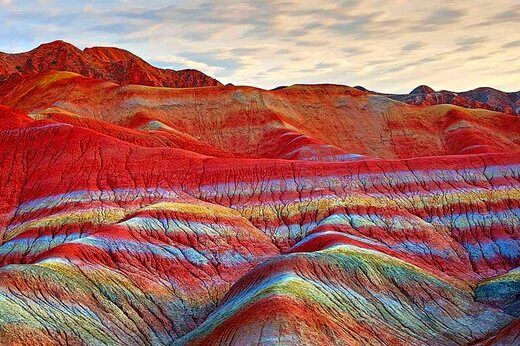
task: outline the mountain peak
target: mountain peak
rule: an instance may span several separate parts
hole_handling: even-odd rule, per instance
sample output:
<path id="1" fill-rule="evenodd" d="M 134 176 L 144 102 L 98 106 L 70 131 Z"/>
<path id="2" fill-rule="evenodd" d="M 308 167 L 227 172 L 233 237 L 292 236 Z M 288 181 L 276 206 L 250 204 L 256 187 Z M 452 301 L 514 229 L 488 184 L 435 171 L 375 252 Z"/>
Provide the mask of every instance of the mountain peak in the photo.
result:
<path id="1" fill-rule="evenodd" d="M 410 93 L 411 94 L 427 94 L 434 93 L 435 91 L 434 89 L 426 85 L 419 85 L 419 86 L 413 89 Z"/>
<path id="2" fill-rule="evenodd" d="M 84 53 L 91 57 L 93 57 L 101 61 L 107 62 L 111 61 L 113 62 L 117 61 L 138 60 L 146 62 L 136 55 L 124 49 L 113 47 L 95 46 L 93 47 L 88 47 L 83 50 Z"/>
<path id="3" fill-rule="evenodd" d="M 37 49 L 43 47 L 72 47 L 78 49 L 77 47 L 70 43 L 62 40 L 56 40 L 44 43 L 43 43 L 36 48 Z"/>
<path id="4" fill-rule="evenodd" d="M 88 77 L 110 81 L 121 85 L 132 84 L 163 87 L 197 87 L 222 85 L 219 81 L 197 70 L 182 70 L 178 71 L 154 67 L 139 57 L 123 49 L 112 47 L 94 47 L 81 50 L 75 46 L 63 40 L 57 40 L 45 43 L 28 52 L 13 54 L 4 53 L 0 55 L 0 82 L 8 80 L 11 75 L 16 74 L 25 75 L 53 70 L 74 72 Z"/>
<path id="5" fill-rule="evenodd" d="M 35 48 L 28 52 L 19 54 L 44 53 L 50 55 L 56 54 L 56 52 L 62 51 L 66 50 L 67 51 L 73 52 L 77 54 L 81 54 L 81 50 L 72 44 L 62 40 L 57 40 L 45 43 L 44 43 Z M 15 55 L 17 54 L 12 54 Z"/>

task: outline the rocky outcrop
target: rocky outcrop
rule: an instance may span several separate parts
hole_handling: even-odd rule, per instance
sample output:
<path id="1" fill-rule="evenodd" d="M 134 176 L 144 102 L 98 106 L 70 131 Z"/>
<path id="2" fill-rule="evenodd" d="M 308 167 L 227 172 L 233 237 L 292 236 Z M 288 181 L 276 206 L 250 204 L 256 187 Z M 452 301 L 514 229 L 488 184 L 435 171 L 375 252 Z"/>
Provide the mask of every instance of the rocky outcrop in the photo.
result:
<path id="1" fill-rule="evenodd" d="M 411 91 L 410 94 L 413 95 L 418 94 L 425 95 L 436 92 L 430 87 L 425 85 L 420 85 Z"/>
<path id="2" fill-rule="evenodd" d="M 110 81 L 121 85 L 134 84 L 178 88 L 212 86 L 221 85 L 221 83 L 199 71 L 193 69 L 176 71 L 169 69 L 162 69 L 154 67 L 135 55 L 125 50 L 111 47 L 99 47 L 87 48 L 83 51 L 64 41 L 54 41 L 42 45 L 28 52 L 15 54 L 0 53 L 0 82 L 5 81 L 17 75 L 24 75 L 55 70 L 74 72 L 89 77 Z"/>
<path id="3" fill-rule="evenodd" d="M 464 92 L 440 91 L 436 91 L 426 86 L 419 86 L 407 95 L 388 95 L 390 98 L 411 104 L 418 105 L 452 104 L 466 108 L 475 108 L 486 109 L 516 115 L 520 115 L 520 91 L 507 93 L 491 88 L 484 87 Z"/>

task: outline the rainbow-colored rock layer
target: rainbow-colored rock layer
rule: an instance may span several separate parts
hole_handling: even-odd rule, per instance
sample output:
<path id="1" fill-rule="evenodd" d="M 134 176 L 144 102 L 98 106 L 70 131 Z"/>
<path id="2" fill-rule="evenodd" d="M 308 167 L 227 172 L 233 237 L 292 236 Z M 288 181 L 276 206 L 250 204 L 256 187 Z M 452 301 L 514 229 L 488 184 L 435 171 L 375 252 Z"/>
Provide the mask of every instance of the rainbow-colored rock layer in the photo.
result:
<path id="1" fill-rule="evenodd" d="M 276 91 L 223 87 L 180 90 L 118 86 L 65 73 L 24 78 L 1 101 L 18 109 L 0 108 L 0 344 L 91 344 L 95 345 L 190 344 L 387 344 L 440 345 L 480 343 L 515 343 L 519 341 L 520 243 L 520 156 L 518 152 L 517 117 L 481 110 L 470 111 L 451 106 L 414 107 L 349 89 L 328 86 Z M 348 153 L 347 133 L 337 134 L 331 118 L 322 126 L 297 107 L 309 102 L 324 102 L 324 109 L 349 110 L 383 109 L 372 117 L 386 116 L 396 135 L 384 146 L 362 148 L 362 137 L 351 140 L 357 152 Z M 422 128 L 428 113 L 440 130 Z M 413 131 L 435 137 L 437 142 L 408 136 Z M 413 157 L 434 147 L 438 156 Z M 228 112 L 208 106 L 209 101 L 226 105 Z M 204 100 L 205 112 L 195 112 L 196 100 Z M 477 134 L 495 126 L 497 131 L 481 138 Z M 230 122 L 237 113 L 245 123 Z M 337 145 L 327 144 L 327 133 Z M 253 103 L 257 112 L 247 113 Z M 271 137 L 271 144 L 258 144 Z M 260 111 L 269 102 L 270 111 Z M 322 139 L 311 139 L 313 131 Z M 357 125 L 379 127 L 374 123 Z"/>

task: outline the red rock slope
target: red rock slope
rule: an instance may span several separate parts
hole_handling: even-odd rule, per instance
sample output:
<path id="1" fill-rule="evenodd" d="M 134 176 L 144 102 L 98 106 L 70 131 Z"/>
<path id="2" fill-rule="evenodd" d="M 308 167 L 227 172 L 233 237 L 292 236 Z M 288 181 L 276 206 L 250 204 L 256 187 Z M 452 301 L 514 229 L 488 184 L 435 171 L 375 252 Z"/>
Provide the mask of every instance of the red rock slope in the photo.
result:
<path id="1" fill-rule="evenodd" d="M 468 91 L 462 92 L 455 92 L 443 90 L 436 91 L 427 86 L 421 85 L 416 88 L 406 95 L 389 95 L 391 98 L 411 104 L 422 105 L 449 104 L 457 105 L 462 107 L 487 109 L 515 115 L 520 115 L 520 91 L 506 93 L 496 89 L 483 87 Z"/>
<path id="2" fill-rule="evenodd" d="M 363 92 L 353 88 L 331 85 L 298 85 L 278 90 L 268 91 L 250 87 L 218 87 L 199 89 L 172 89 L 137 86 L 120 86 L 66 72 L 48 72 L 19 78 L 0 87 L 0 103 L 16 108 L 37 118 L 45 117 L 88 127 L 122 139 L 122 132 L 132 132 L 132 138 L 148 136 L 146 143 L 155 146 L 174 142 L 175 146 L 209 155 L 242 157 L 332 161 L 346 161 L 363 158 L 403 158 L 457 154 L 520 151 L 520 117 L 479 109 L 471 110 L 449 105 L 417 106 L 394 101 L 386 96 Z"/>
<path id="3" fill-rule="evenodd" d="M 125 50 L 111 47 L 94 47 L 81 50 L 70 44 L 62 41 L 54 41 L 40 46 L 28 52 L 16 54 L 0 53 L 0 82 L 23 75 L 54 70 L 75 72 L 89 77 L 111 81 L 121 85 L 134 84 L 169 87 L 197 87 L 222 85 L 218 81 L 197 70 L 181 70 L 177 71 L 157 68 L 152 66 L 140 58 Z"/>

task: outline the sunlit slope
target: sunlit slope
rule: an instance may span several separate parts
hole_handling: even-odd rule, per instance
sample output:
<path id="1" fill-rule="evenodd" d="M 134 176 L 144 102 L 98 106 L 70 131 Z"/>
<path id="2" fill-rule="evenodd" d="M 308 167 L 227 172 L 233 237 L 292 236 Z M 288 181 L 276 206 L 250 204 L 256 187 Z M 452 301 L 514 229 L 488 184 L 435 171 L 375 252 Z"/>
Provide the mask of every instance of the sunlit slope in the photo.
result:
<path id="1" fill-rule="evenodd" d="M 178 147 L 208 155 L 322 161 L 348 161 L 363 158 L 405 158 L 423 156 L 507 152 L 519 151 L 520 118 L 507 114 L 478 109 L 471 110 L 449 105 L 423 106 L 411 106 L 380 95 L 375 95 L 347 87 L 330 85 L 298 86 L 269 91 L 248 87 L 222 87 L 177 89 L 130 86 L 121 87 L 111 83 L 95 80 L 66 72 L 51 72 L 22 78 L 0 87 L 0 103 L 14 107 L 29 114 L 36 119 L 47 117 L 110 134 L 124 140 L 148 146 Z M 125 128 L 109 130 L 98 120 Z"/>

